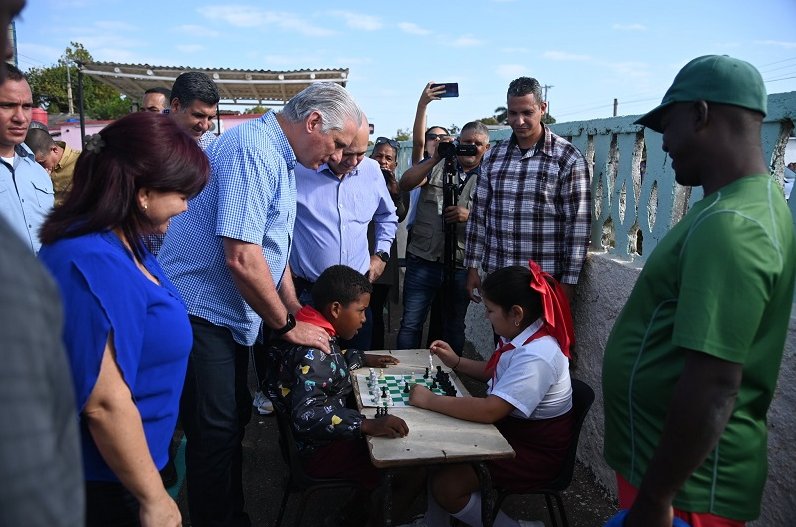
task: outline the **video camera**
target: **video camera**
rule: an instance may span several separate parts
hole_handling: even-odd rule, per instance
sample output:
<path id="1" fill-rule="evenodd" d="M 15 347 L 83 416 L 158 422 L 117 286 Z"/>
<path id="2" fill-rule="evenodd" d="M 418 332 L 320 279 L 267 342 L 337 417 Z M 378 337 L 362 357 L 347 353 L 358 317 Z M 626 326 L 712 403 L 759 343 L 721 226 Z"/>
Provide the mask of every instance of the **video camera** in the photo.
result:
<path id="1" fill-rule="evenodd" d="M 437 151 L 441 158 L 452 158 L 456 156 L 476 156 L 478 152 L 476 146 L 468 144 L 462 145 L 457 142 L 440 142 L 437 146 Z"/>

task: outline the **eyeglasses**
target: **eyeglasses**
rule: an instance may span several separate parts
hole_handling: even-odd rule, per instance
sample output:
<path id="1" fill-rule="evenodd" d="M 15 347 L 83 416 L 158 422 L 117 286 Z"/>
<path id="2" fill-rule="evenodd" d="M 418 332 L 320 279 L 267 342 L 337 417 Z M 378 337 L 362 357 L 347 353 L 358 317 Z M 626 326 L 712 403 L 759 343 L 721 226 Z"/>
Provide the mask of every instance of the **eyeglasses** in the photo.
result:
<path id="1" fill-rule="evenodd" d="M 384 137 L 378 137 L 375 142 L 373 146 L 386 143 L 395 149 L 396 151 L 400 150 L 400 144 L 398 141 Z"/>
<path id="2" fill-rule="evenodd" d="M 429 133 L 424 136 L 428 140 L 440 140 L 446 138 L 451 136 L 449 134 L 441 133 L 437 134 L 433 133 Z"/>

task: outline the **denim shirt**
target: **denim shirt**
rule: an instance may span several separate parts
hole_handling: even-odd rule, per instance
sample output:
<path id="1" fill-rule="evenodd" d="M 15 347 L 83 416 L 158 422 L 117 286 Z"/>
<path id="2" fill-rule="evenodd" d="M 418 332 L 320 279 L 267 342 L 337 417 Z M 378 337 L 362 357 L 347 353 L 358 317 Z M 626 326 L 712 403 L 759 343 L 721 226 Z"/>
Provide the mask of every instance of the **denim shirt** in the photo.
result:
<path id="1" fill-rule="evenodd" d="M 54 202 L 54 193 L 51 179 L 47 173 L 35 160 L 34 155 L 26 145 L 20 144 L 15 147 L 14 167 L 0 160 L 0 212 L 12 228 L 33 252 L 37 253 L 41 245 L 39 239 L 38 232 L 47 214 L 52 210 Z"/>

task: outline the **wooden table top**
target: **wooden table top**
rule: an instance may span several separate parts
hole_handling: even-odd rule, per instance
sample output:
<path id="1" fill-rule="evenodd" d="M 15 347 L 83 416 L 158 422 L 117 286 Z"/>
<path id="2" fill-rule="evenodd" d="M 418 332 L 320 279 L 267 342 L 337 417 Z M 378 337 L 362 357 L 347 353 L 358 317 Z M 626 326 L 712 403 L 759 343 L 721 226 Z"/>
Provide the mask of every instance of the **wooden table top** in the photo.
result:
<path id="1" fill-rule="evenodd" d="M 388 412 L 405 420 L 409 428 L 409 434 L 403 438 L 394 439 L 368 436 L 367 440 L 373 465 L 380 468 L 401 466 L 480 461 L 494 459 L 514 458 L 514 451 L 494 425 L 461 420 L 424 409 L 411 407 L 391 407 Z M 373 354 L 390 354 L 398 358 L 401 364 L 383 369 L 386 374 L 405 374 L 424 371 L 429 365 L 429 353 L 427 349 L 409 350 L 372 351 Z M 359 410 L 369 418 L 375 417 L 375 409 L 363 407 L 356 381 L 353 382 Z M 462 393 L 469 396 L 468 392 L 453 372 L 450 377 Z M 352 375 L 367 373 L 367 367 L 352 371 Z M 443 366 L 443 371 L 450 372 L 436 357 L 433 366 Z"/>

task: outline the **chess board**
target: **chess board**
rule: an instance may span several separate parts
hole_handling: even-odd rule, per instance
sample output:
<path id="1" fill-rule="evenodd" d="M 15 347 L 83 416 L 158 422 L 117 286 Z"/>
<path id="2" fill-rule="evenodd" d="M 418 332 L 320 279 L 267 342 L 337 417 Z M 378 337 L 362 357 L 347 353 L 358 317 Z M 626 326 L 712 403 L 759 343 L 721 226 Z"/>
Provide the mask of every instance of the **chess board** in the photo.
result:
<path id="1" fill-rule="evenodd" d="M 411 406 L 409 403 L 409 393 L 404 393 L 405 382 L 409 382 L 410 387 L 414 384 L 419 384 L 431 389 L 432 379 L 431 375 L 427 380 L 423 378 L 423 372 L 415 373 L 414 377 L 408 374 L 402 375 L 384 374 L 382 379 L 378 375 L 376 379 L 378 386 L 378 393 L 381 393 L 382 387 L 386 385 L 388 393 L 392 396 L 392 403 L 391 407 L 404 407 Z M 370 379 L 368 370 L 364 368 L 363 373 L 356 373 L 355 375 L 361 399 L 362 405 L 366 407 L 377 407 L 383 405 L 373 400 L 369 384 Z M 450 376 L 450 380 L 456 391 L 456 397 L 464 397 L 457 385 L 457 380 Z M 431 391 L 438 395 L 445 395 L 444 390 L 439 386 Z"/>

